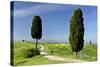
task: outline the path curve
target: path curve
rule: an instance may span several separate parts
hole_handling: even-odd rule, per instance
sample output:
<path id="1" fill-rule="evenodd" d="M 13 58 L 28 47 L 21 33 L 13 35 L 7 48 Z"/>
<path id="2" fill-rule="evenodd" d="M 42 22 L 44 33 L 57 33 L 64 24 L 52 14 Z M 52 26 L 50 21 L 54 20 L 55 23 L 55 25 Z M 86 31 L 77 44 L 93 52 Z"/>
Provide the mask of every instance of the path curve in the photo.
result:
<path id="1" fill-rule="evenodd" d="M 58 61 L 69 62 L 82 62 L 84 61 L 80 60 L 70 58 L 66 58 L 53 55 L 49 55 L 48 53 L 44 52 L 44 47 L 41 45 L 40 51 L 41 49 L 40 54 L 44 56 L 44 58 L 46 58 L 50 60 Z"/>

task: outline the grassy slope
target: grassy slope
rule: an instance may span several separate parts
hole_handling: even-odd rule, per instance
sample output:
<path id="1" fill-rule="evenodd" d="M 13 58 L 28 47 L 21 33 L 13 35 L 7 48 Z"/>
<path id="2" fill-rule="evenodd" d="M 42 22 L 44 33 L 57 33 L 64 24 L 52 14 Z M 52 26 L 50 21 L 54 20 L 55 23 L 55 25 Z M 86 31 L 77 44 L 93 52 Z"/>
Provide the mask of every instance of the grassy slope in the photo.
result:
<path id="1" fill-rule="evenodd" d="M 49 53 L 50 55 L 52 50 L 53 52 L 53 54 L 56 55 L 64 57 L 65 57 L 69 58 L 67 57 L 71 58 L 75 58 L 75 53 L 72 52 L 70 46 L 70 45 L 65 46 L 67 45 L 65 44 L 47 44 L 49 45 L 45 45 L 45 49 L 46 47 L 45 51 Z M 97 59 L 97 46 L 96 45 L 92 45 L 88 44 L 84 46 L 83 50 L 79 52 L 77 60 L 78 59 L 88 61 L 96 61 Z"/>
<path id="2" fill-rule="evenodd" d="M 30 58 L 26 58 L 26 56 L 31 52 L 29 50 L 35 49 L 35 43 L 29 42 L 15 42 L 14 45 L 14 65 L 26 65 L 41 64 L 48 64 L 59 63 L 63 63 L 65 62 L 53 61 L 49 60 L 40 55 L 31 57 Z M 59 44 L 45 43 L 41 43 L 41 46 L 42 44 L 45 48 L 45 52 L 49 53 L 50 55 L 52 50 L 54 52 L 51 54 L 56 55 L 68 58 L 73 58 L 73 54 L 70 48 L 70 45 L 65 46 L 67 45 L 65 44 Z M 78 55 L 78 59 L 82 60 L 91 61 L 95 61 L 97 58 L 97 49 L 96 45 L 85 45 L 83 49 Z"/>
<path id="3" fill-rule="evenodd" d="M 56 61 L 52 61 L 47 59 L 40 55 L 31 57 L 30 58 L 26 58 L 26 56 L 29 55 L 27 54 L 31 52 L 28 50 L 30 50 L 34 49 L 35 45 L 35 43 L 27 42 L 15 42 L 14 45 L 14 63 L 15 67 L 17 65 L 27 65 L 40 64 L 49 64 L 60 63 L 64 63 L 62 62 Z"/>

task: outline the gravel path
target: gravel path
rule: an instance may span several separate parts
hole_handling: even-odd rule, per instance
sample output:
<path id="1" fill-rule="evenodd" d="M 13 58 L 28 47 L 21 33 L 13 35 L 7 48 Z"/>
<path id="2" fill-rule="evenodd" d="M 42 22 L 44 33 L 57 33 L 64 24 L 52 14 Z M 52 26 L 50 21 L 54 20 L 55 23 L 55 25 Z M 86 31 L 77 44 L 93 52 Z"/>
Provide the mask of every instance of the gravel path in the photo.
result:
<path id="1" fill-rule="evenodd" d="M 84 62 L 82 60 L 78 60 L 70 58 L 66 58 L 53 55 L 50 55 L 42 50 L 44 50 L 44 47 L 42 45 L 41 48 L 40 50 L 41 50 L 40 54 L 42 55 L 46 58 L 50 60 L 58 61 L 69 62 Z"/>

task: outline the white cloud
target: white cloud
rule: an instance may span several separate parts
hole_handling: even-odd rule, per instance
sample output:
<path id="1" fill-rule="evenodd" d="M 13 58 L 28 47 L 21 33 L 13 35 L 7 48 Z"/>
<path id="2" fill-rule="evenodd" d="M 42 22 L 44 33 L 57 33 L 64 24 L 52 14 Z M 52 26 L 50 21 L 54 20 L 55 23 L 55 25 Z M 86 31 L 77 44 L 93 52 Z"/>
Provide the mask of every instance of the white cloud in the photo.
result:
<path id="1" fill-rule="evenodd" d="M 38 5 L 32 6 L 28 8 L 24 9 L 14 10 L 14 17 L 22 17 L 30 15 L 30 14 L 35 15 L 48 12 L 52 11 L 56 11 L 65 9 L 65 7 L 64 9 L 65 5 L 57 5 L 51 4 L 53 5 L 45 4 L 41 4 L 43 5 Z M 69 9 L 67 10 L 72 9 L 68 6 L 66 6 L 66 9 Z M 72 8 L 75 7 L 74 5 Z"/>

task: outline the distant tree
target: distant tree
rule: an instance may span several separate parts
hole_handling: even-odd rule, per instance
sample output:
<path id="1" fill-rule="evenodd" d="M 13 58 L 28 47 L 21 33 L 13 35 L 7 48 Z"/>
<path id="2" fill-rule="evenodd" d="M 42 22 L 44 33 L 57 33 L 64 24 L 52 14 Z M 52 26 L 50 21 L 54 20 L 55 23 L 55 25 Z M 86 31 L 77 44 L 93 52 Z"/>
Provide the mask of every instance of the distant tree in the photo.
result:
<path id="1" fill-rule="evenodd" d="M 90 46 L 92 43 L 90 39 L 90 41 Z"/>
<path id="2" fill-rule="evenodd" d="M 24 42 L 26 40 L 21 40 Z"/>
<path id="3" fill-rule="evenodd" d="M 79 51 L 81 51 L 84 45 L 84 30 L 83 17 L 83 13 L 81 9 L 79 8 L 75 10 L 73 15 L 70 20 L 70 28 L 69 41 L 70 44 L 73 52 L 76 52 L 76 57 L 77 59 L 77 55 Z"/>
<path id="4" fill-rule="evenodd" d="M 36 54 L 39 54 L 37 52 L 38 50 L 37 49 L 38 39 L 41 39 L 42 35 L 42 21 L 40 17 L 41 16 L 35 16 L 32 22 L 31 33 L 32 38 L 35 39 L 36 39 Z"/>

